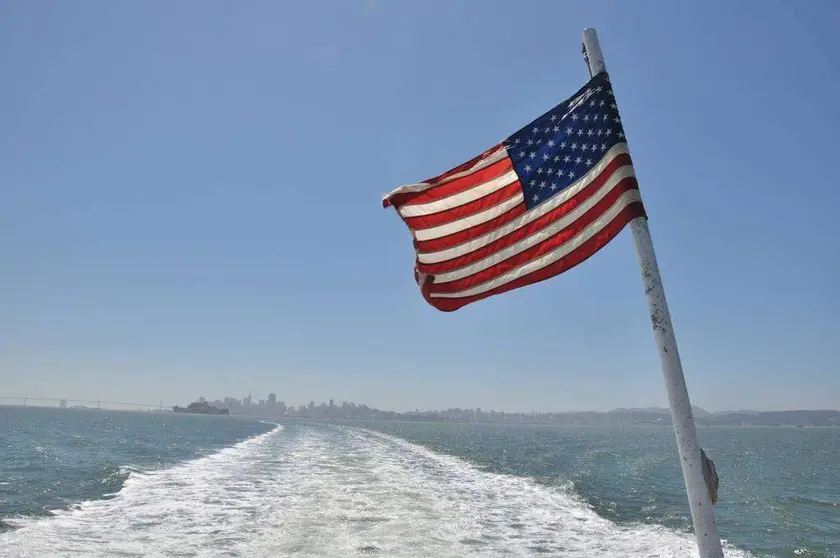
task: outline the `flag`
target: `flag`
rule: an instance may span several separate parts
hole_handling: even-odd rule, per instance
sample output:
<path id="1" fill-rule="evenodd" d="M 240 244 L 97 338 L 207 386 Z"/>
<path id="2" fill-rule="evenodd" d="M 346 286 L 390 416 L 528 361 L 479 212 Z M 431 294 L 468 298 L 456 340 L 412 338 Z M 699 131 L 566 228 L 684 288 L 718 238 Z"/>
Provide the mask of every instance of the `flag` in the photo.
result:
<path id="1" fill-rule="evenodd" d="M 398 188 L 383 198 L 383 207 L 393 206 L 412 234 L 416 253 L 415 278 L 426 301 L 441 311 L 453 311 L 475 301 L 549 279 L 583 262 L 602 248 L 636 217 L 645 216 L 624 132 L 608 74 L 602 71 L 572 96 L 520 130 L 464 164 L 426 181 Z"/>

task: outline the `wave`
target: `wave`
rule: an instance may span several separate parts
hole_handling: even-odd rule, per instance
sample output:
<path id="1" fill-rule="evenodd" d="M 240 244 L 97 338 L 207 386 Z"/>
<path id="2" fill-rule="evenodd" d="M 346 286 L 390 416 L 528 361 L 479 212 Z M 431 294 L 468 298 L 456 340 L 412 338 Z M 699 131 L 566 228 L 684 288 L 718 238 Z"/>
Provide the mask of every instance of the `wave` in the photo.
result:
<path id="1" fill-rule="evenodd" d="M 546 485 L 537 479 L 499 474 L 484 471 L 457 457 L 436 453 L 423 446 L 375 430 L 365 430 L 370 436 L 379 438 L 408 451 L 439 463 L 453 473 L 457 472 L 465 476 L 479 475 L 484 484 L 504 493 L 512 509 L 510 514 L 517 515 L 519 509 L 529 509 L 534 499 L 544 507 L 527 513 L 528 522 L 511 523 L 515 529 L 529 528 L 534 536 L 540 533 L 554 539 L 553 547 L 532 547 L 539 552 L 548 552 L 553 555 L 580 554 L 586 556 L 644 556 L 654 558 L 698 556 L 693 535 L 660 526 L 637 523 L 626 525 L 619 525 L 599 515 L 591 504 L 575 491 L 576 486 L 573 480 L 553 485 Z M 725 554 L 729 557 L 745 557 L 750 555 L 724 541 Z M 464 486 L 474 485 L 470 481 L 464 480 Z M 559 520 L 549 521 L 547 515 Z M 573 546 L 568 541 L 576 541 Z"/>
<path id="2" fill-rule="evenodd" d="M 75 510 L 58 511 L 49 519 L 23 520 L 16 531 L 0 534 L 0 556 L 217 556 L 270 557 L 293 556 L 524 556 L 537 554 L 615 557 L 681 558 L 698 555 L 692 537 L 658 525 L 618 525 L 598 515 L 567 487 L 547 486 L 525 478 L 485 472 L 464 461 L 385 434 L 347 427 L 300 426 L 273 430 L 206 457 L 148 474 L 130 471 L 122 489 L 111 499 L 85 503 Z M 748 556 L 739 550 L 727 547 L 727 556 Z"/>

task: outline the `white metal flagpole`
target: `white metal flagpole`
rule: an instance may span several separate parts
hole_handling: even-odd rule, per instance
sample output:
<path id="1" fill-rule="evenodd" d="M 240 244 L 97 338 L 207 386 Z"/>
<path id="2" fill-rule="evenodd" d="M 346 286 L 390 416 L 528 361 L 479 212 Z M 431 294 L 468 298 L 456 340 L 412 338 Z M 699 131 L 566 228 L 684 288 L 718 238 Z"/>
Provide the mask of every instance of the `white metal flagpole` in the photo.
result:
<path id="1" fill-rule="evenodd" d="M 695 423 L 665 294 L 646 217 L 638 217 L 630 223 L 640 265 L 654 333 L 660 356 L 662 372 L 664 376 L 688 499 L 699 552 L 701 558 L 723 558 L 722 546 L 717 530 L 710 490 L 704 475 L 704 456 L 698 443 Z M 588 28 L 583 31 L 583 46 L 591 76 L 595 75 L 606 69 L 598 38 L 595 29 Z"/>

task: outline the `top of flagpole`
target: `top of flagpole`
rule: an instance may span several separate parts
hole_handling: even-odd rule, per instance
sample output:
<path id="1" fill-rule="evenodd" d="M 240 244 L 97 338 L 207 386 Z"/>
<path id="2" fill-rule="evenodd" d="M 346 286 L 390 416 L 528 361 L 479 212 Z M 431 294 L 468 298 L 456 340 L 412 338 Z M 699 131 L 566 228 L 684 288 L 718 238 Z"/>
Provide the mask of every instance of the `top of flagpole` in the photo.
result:
<path id="1" fill-rule="evenodd" d="M 583 53 L 588 65 L 591 77 L 605 70 L 605 63 L 595 28 L 586 28 L 583 32 Z"/>

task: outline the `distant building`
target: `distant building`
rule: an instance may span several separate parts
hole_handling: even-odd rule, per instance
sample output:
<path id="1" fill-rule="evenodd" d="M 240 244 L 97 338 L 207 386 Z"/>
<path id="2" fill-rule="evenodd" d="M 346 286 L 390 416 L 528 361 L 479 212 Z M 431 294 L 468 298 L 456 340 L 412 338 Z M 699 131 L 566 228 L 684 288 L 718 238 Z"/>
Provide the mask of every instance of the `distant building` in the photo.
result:
<path id="1" fill-rule="evenodd" d="M 277 401 L 277 397 L 275 393 L 270 393 L 268 397 L 268 402 L 269 406 L 273 407 L 276 405 Z"/>
<path id="2" fill-rule="evenodd" d="M 239 410 L 240 404 L 238 400 L 232 397 L 226 397 L 224 400 L 224 406 L 229 409 L 232 413 Z"/>
<path id="3" fill-rule="evenodd" d="M 67 409 L 67 403 L 66 399 L 61 399 L 59 403 L 59 408 L 65 409 L 66 407 Z"/>

